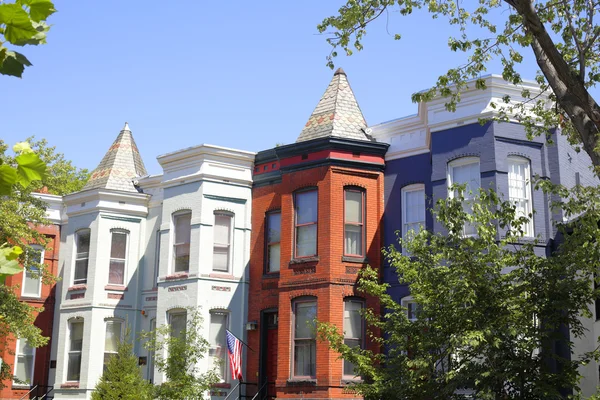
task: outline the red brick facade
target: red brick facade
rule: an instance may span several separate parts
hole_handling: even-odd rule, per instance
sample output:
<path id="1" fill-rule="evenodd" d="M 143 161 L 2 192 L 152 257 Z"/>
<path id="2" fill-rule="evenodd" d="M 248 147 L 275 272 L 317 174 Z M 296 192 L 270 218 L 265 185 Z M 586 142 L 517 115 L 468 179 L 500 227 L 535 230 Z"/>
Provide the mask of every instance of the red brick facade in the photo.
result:
<path id="1" fill-rule="evenodd" d="M 338 359 L 338 354 L 329 349 L 328 344 L 316 339 L 316 375 L 310 379 L 297 379 L 292 374 L 293 320 L 292 302 L 304 296 L 313 296 L 317 302 L 317 320 L 334 324 L 341 330 L 343 326 L 344 299 L 353 296 L 364 298 L 367 307 L 378 309 L 377 299 L 366 298 L 354 290 L 358 271 L 368 264 L 377 270 L 380 266 L 383 241 L 380 226 L 383 214 L 383 155 L 387 146 L 379 144 L 369 144 L 370 151 L 357 141 L 332 140 L 328 138 L 279 148 L 257 155 L 256 171 L 264 172 L 264 165 L 273 165 L 270 154 L 277 153 L 278 167 L 291 159 L 296 162 L 268 174 L 255 174 L 256 185 L 253 190 L 249 309 L 248 321 L 258 321 L 258 329 L 248 332 L 248 345 L 257 352 L 248 352 L 247 380 L 261 383 L 274 380 L 275 386 L 270 387 L 269 394 L 282 398 L 356 398 L 345 387 L 342 371 L 343 360 Z M 316 188 L 318 193 L 317 256 L 294 260 L 294 193 L 304 188 Z M 364 192 L 364 229 L 366 257 L 344 257 L 344 190 L 349 187 L 356 188 Z M 280 274 L 265 274 L 266 238 L 266 214 L 275 210 L 281 210 Z M 262 315 L 264 310 L 278 312 L 276 360 L 277 371 L 268 371 L 269 356 L 274 350 L 261 351 L 261 347 L 275 342 L 264 334 L 266 320 Z M 372 348 L 373 344 L 367 341 L 366 346 Z M 324 158 L 314 156 L 323 153 Z M 343 150 L 338 149 L 343 141 Z"/>
<path id="2" fill-rule="evenodd" d="M 42 284 L 40 298 L 20 296 L 21 301 L 25 302 L 31 306 L 39 309 L 43 308 L 43 311 L 38 313 L 34 324 L 42 330 L 42 335 L 51 338 L 55 301 L 55 285 Z M 55 225 L 37 227 L 38 231 L 43 234 L 50 240 L 44 253 L 44 262 L 51 275 L 57 276 L 60 241 L 60 226 Z M 45 346 L 35 349 L 33 380 L 32 385 L 44 386 L 48 384 L 48 379 L 50 364 L 50 354 L 51 342 Z M 21 386 L 13 386 L 12 381 L 3 381 L 5 388 L 0 391 L 0 399 L 19 399 L 29 391 Z M 10 351 L 5 349 L 0 355 L 4 361 L 14 367 L 15 361 L 15 351 L 16 341 L 9 341 L 11 347 Z M 19 286 L 18 293 L 21 294 L 23 283 L 23 272 L 7 278 L 6 282 L 7 286 Z"/>

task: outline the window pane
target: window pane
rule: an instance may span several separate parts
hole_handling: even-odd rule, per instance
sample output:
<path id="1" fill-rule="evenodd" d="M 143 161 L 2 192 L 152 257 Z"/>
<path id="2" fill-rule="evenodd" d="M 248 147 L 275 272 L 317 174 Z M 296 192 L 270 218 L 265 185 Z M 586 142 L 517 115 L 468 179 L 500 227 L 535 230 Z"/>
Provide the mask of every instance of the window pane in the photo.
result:
<path id="1" fill-rule="evenodd" d="M 229 247 L 224 247 L 214 246 L 213 251 L 213 270 L 224 271 L 228 271 L 229 259 Z"/>
<path id="2" fill-rule="evenodd" d="M 317 191 L 313 191 L 303 192 L 297 193 L 295 197 L 296 219 L 296 224 L 303 224 L 317 221 Z"/>
<path id="3" fill-rule="evenodd" d="M 23 289 L 22 291 L 23 295 L 39 296 L 40 292 L 41 284 L 41 277 L 36 269 L 34 278 L 34 271 L 27 270 L 25 273 L 25 278 L 23 284 Z M 32 266 L 28 268 L 33 269 Z"/>
<path id="4" fill-rule="evenodd" d="M 72 322 L 70 328 L 70 351 L 82 351 L 83 333 L 83 322 Z"/>
<path id="5" fill-rule="evenodd" d="M 120 285 L 124 284 L 124 280 L 125 260 L 111 260 L 109 270 L 109 284 L 116 284 Z"/>
<path id="6" fill-rule="evenodd" d="M 362 255 L 362 237 L 363 237 L 361 225 L 346 225 L 345 230 L 345 254 Z"/>
<path id="7" fill-rule="evenodd" d="M 32 382 L 33 364 L 33 355 L 17 355 L 16 375 L 17 379 L 21 381 L 26 382 L 30 384 Z"/>
<path id="8" fill-rule="evenodd" d="M 186 244 L 180 244 L 174 246 L 175 258 L 175 266 L 174 271 L 177 272 L 188 271 L 189 267 L 189 260 L 190 244 L 188 243 Z"/>
<path id="9" fill-rule="evenodd" d="M 225 357 L 227 352 L 225 341 L 225 332 L 227 325 L 227 314 L 223 313 L 210 313 L 209 340 L 209 355 L 212 361 L 212 365 L 218 365 L 218 373 L 220 378 L 224 380 L 225 372 L 226 361 Z"/>
<path id="10" fill-rule="evenodd" d="M 115 321 L 110 321 L 106 323 L 105 349 L 105 352 L 116 352 L 118 344 L 121 338 L 121 322 Z"/>
<path id="11" fill-rule="evenodd" d="M 467 165 L 456 166 L 452 168 L 453 173 L 452 184 L 466 184 L 466 189 L 464 193 L 464 198 L 470 198 L 477 194 L 478 190 L 480 186 L 480 180 L 479 163 L 475 162 Z"/>
<path id="12" fill-rule="evenodd" d="M 87 257 L 86 259 L 78 260 L 77 260 L 75 264 L 74 279 L 74 283 L 86 283 L 87 279 L 88 261 Z"/>
<path id="13" fill-rule="evenodd" d="M 272 244 L 274 245 L 270 245 L 268 250 L 269 254 L 269 272 L 275 272 L 280 271 L 280 244 Z"/>
<path id="14" fill-rule="evenodd" d="M 111 254 L 111 258 L 115 258 L 124 259 L 126 258 L 126 253 L 127 235 L 124 233 L 112 232 Z"/>
<path id="15" fill-rule="evenodd" d="M 346 197 L 345 202 L 345 221 L 347 222 L 362 223 L 362 192 L 348 190 L 344 192 Z"/>
<path id="16" fill-rule="evenodd" d="M 296 341 L 294 351 L 294 375 L 299 376 L 315 376 L 316 344 L 314 340 L 303 340 L 301 341 Z"/>
<path id="17" fill-rule="evenodd" d="M 177 312 L 179 313 L 174 313 L 170 315 L 171 335 L 175 337 L 181 338 L 182 333 L 186 328 L 186 323 L 187 317 L 186 313 Z"/>
<path id="18" fill-rule="evenodd" d="M 190 243 L 191 229 L 191 213 L 187 213 L 179 215 L 174 217 L 175 231 L 175 243 L 177 244 L 186 243 Z"/>
<path id="19" fill-rule="evenodd" d="M 425 220 L 425 199 L 424 190 L 407 191 L 404 198 L 405 202 L 405 223 L 410 224 L 410 223 L 421 222 Z"/>
<path id="20" fill-rule="evenodd" d="M 296 246 L 297 246 L 296 253 L 296 257 L 311 256 L 316 254 L 316 237 L 317 227 L 315 223 L 314 225 L 310 225 L 302 226 L 297 227 Z"/>
<path id="21" fill-rule="evenodd" d="M 355 365 L 352 363 L 346 360 L 344 360 L 343 373 L 344 375 L 349 376 L 354 376 L 356 375 L 354 371 Z M 360 347 L 360 343 L 361 344 L 360 340 L 349 339 L 345 339 L 344 342 L 347 346 L 352 347 Z"/>
<path id="22" fill-rule="evenodd" d="M 295 338 L 310 338 L 312 339 L 316 337 L 315 323 L 314 322 L 317 313 L 316 304 L 315 302 L 304 302 L 300 303 L 297 303 L 295 309 Z"/>
<path id="23" fill-rule="evenodd" d="M 344 304 L 344 338 L 358 339 L 358 340 L 362 339 L 362 316 L 360 315 L 360 311 L 362 308 L 362 303 L 355 301 L 347 300 Z"/>
<path id="24" fill-rule="evenodd" d="M 81 231 L 77 233 L 77 251 L 78 255 L 83 253 L 87 256 L 88 251 L 89 253 L 90 239 L 90 231 L 86 230 L 87 231 Z"/>
<path id="25" fill-rule="evenodd" d="M 267 242 L 269 243 L 276 242 L 280 242 L 281 224 L 281 214 L 279 213 L 268 214 L 268 229 Z"/>
<path id="26" fill-rule="evenodd" d="M 232 220 L 231 216 L 215 214 L 214 239 L 214 243 L 219 244 L 228 245 L 230 241 L 230 234 L 231 220 Z"/>
<path id="27" fill-rule="evenodd" d="M 80 377 L 81 355 L 81 353 L 69 353 L 68 358 L 67 381 L 79 381 Z"/>

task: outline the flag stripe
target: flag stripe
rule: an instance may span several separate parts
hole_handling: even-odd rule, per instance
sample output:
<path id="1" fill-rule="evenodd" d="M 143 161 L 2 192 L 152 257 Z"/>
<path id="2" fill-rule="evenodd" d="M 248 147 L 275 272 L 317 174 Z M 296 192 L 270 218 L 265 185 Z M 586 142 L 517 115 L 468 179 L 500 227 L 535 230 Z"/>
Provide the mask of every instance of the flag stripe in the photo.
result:
<path id="1" fill-rule="evenodd" d="M 228 330 L 226 330 L 226 338 L 232 377 L 232 379 L 237 379 L 242 380 L 242 361 L 241 357 L 242 349 L 242 345 L 241 341 Z"/>

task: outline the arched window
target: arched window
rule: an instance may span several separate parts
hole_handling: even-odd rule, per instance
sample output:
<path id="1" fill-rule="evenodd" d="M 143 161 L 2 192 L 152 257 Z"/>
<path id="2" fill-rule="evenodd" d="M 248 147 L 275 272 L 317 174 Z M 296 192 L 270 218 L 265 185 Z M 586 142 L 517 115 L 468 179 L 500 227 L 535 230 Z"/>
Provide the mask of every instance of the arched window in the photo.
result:
<path id="1" fill-rule="evenodd" d="M 344 344 L 350 347 L 357 347 L 364 348 L 365 338 L 365 326 L 364 319 L 361 313 L 365 303 L 363 299 L 353 297 L 344 298 L 344 319 L 343 323 L 344 337 Z M 356 378 L 355 365 L 348 361 L 344 360 L 343 369 L 343 374 L 345 379 L 352 379 Z"/>
<path id="2" fill-rule="evenodd" d="M 365 256 L 365 193 L 363 189 L 349 187 L 344 189 L 344 212 L 345 216 L 344 221 L 344 255 L 351 256 Z"/>
<path id="3" fill-rule="evenodd" d="M 76 248 L 75 263 L 73 283 L 74 285 L 87 283 L 90 242 L 90 229 L 83 229 L 76 232 L 75 237 L 75 244 Z"/>
<path id="4" fill-rule="evenodd" d="M 215 218 L 213 242 L 213 270 L 220 272 L 230 272 L 231 257 L 233 222 L 233 214 L 225 212 L 218 211 L 214 213 Z"/>
<path id="5" fill-rule="evenodd" d="M 293 354 L 292 358 L 293 362 L 292 375 L 295 378 L 316 378 L 316 330 L 315 319 L 317 315 L 317 299 L 314 297 L 303 297 L 294 300 L 292 303 L 293 317 Z"/>
<path id="6" fill-rule="evenodd" d="M 213 361 L 210 365 L 218 365 L 217 371 L 222 382 L 225 381 L 227 377 L 226 373 L 228 364 L 226 355 L 228 354 L 226 340 L 226 331 L 228 328 L 229 313 L 224 310 L 210 310 L 209 343 L 209 356 Z"/>
<path id="7" fill-rule="evenodd" d="M 173 247 L 173 272 L 177 273 L 180 272 L 189 272 L 190 249 L 191 229 L 191 211 L 182 211 L 173 215 L 174 236 Z"/>
<path id="8" fill-rule="evenodd" d="M 119 343 L 122 339 L 122 332 L 123 322 L 117 319 L 115 320 L 106 320 L 105 337 L 105 341 L 104 358 L 103 369 L 105 372 L 109 361 L 111 357 L 117 354 L 117 348 Z"/>
<path id="9" fill-rule="evenodd" d="M 294 194 L 295 224 L 295 258 L 317 256 L 317 230 L 318 225 L 317 221 L 318 211 L 318 193 L 316 188 L 299 191 Z"/>
<path id="10" fill-rule="evenodd" d="M 532 237 L 534 233 L 533 215 L 531 187 L 531 180 L 530 163 L 528 159 L 516 156 L 509 156 L 507 161 L 508 171 L 509 199 L 516 206 L 516 218 L 525 217 L 529 219 L 528 223 L 522 225 L 524 236 Z"/>
<path id="11" fill-rule="evenodd" d="M 404 187 L 401 192 L 402 212 L 402 238 L 407 239 L 409 231 L 410 232 L 418 233 L 420 230 L 425 228 L 426 211 L 425 202 L 425 191 L 424 184 L 413 184 Z M 406 251 L 403 248 L 403 251 L 406 255 Z"/>
<path id="12" fill-rule="evenodd" d="M 128 244 L 128 232 L 123 230 L 113 230 L 111 233 L 111 243 L 110 258 L 108 283 L 112 285 L 124 285 L 125 281 L 127 252 Z"/>
<path id="13" fill-rule="evenodd" d="M 80 380 L 80 373 L 82 357 L 83 340 L 84 320 L 79 318 L 69 320 L 69 340 L 67 348 L 68 349 L 67 376 L 66 380 L 75 382 Z"/>
<path id="14" fill-rule="evenodd" d="M 456 184 L 465 185 L 463 208 L 466 213 L 472 214 L 473 210 L 472 205 L 475 198 L 481 186 L 480 171 L 480 162 L 478 157 L 465 157 L 454 160 L 448 164 L 448 186 L 449 188 Z M 476 235 L 476 228 L 474 224 L 465 222 L 463 230 L 465 236 Z M 456 190 L 449 190 L 449 197 L 453 197 L 457 195 Z"/>

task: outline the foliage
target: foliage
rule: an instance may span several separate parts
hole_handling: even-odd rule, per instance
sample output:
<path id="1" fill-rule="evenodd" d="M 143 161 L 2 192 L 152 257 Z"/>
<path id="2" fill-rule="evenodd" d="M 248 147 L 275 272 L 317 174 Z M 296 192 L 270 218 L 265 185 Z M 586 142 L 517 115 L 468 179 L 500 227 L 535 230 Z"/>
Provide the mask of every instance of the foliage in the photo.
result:
<path id="1" fill-rule="evenodd" d="M 92 394 L 92 400 L 99 400 L 103 399 L 110 400 L 122 399 L 137 400 L 147 400 L 152 399 L 152 385 L 142 377 L 142 373 L 138 364 L 138 357 L 133 353 L 134 347 L 132 341 L 129 339 L 131 335 L 130 329 L 126 329 L 125 340 L 119 340 L 116 354 L 110 358 L 104 371 Z"/>
<path id="2" fill-rule="evenodd" d="M 51 0 L 17 0 L 14 2 L 0 2 L 0 74 L 21 77 L 25 68 L 32 65 L 30 61 L 22 54 L 16 51 L 9 49 L 4 45 L 9 44 L 18 46 L 46 44 L 46 35 L 50 28 L 46 23 L 46 19 L 56 11 Z"/>
<path id="3" fill-rule="evenodd" d="M 598 11 L 597 2 L 584 0 L 553 1 L 509 0 L 481 0 L 477 2 L 457 2 L 449 0 L 347 0 L 337 15 L 326 18 L 317 28 L 321 33 L 333 28 L 328 42 L 334 47 L 327 61 L 331 68 L 339 47 L 349 55 L 355 50 L 362 50 L 368 25 L 383 15 L 396 11 L 403 17 L 425 9 L 434 18 L 445 17 L 457 30 L 458 34 L 449 38 L 448 45 L 452 51 L 465 53 L 466 60 L 464 64 L 448 70 L 430 90 L 413 94 L 413 101 L 426 101 L 438 94 L 447 98 L 446 108 L 454 111 L 462 93 L 469 85 L 484 90 L 486 82 L 480 77 L 492 59 L 499 59 L 503 67 L 502 75 L 507 81 L 519 85 L 523 83 L 518 68 L 528 54 L 534 57 L 540 69 L 536 77 L 537 83 L 541 85 L 542 93 L 536 93 L 523 84 L 521 94 L 524 100 L 505 97 L 499 111 L 498 119 L 505 120 L 513 118 L 524 124 L 530 135 L 545 134 L 551 128 L 560 127 L 573 143 L 579 143 L 589 155 L 598 172 L 600 171 L 600 108 L 588 91 L 600 81 L 600 26 L 595 15 Z M 400 39 L 402 35 L 396 34 L 395 38 Z"/>
<path id="4" fill-rule="evenodd" d="M 434 214 L 442 229 L 435 233 L 423 230 L 400 241 L 410 257 L 391 246 L 384 253 L 390 264 L 396 269 L 400 283 L 406 284 L 419 308 L 417 321 L 408 320 L 407 308 L 396 302 L 387 292 L 389 285 L 379 283 L 377 272 L 369 268 L 360 275 L 360 290 L 380 298 L 387 313 L 382 318 L 372 309 L 363 313 L 368 325 L 387 333 L 384 337 L 372 339 L 388 350 L 385 355 L 344 345 L 343 336 L 334 325 L 320 324 L 319 332 L 341 356 L 356 364 L 356 373 L 365 379 L 354 386 L 366 399 L 465 399 L 470 391 L 478 399 L 561 399 L 565 388 L 577 388 L 580 377 L 578 366 L 598 357 L 598 351 L 581 355 L 572 354 L 573 342 L 586 333 L 580 316 L 591 317 L 588 307 L 599 293 L 593 289 L 591 278 L 600 266 L 600 227 L 600 189 L 576 187 L 569 194 L 545 181 L 538 185 L 566 199 L 557 205 L 572 223 L 558 226 L 557 243 L 553 256 L 547 258 L 534 241 L 522 237 L 522 226 L 528 217 L 515 217 L 515 207 L 491 190 L 482 190 L 473 205 L 473 214 L 464 211 L 461 195 L 453 199 L 439 199 Z M 463 235 L 464 222 L 476 225 L 477 235 L 469 238 Z"/>
<path id="5" fill-rule="evenodd" d="M 208 354 L 209 344 L 207 340 L 202 337 L 200 333 L 203 327 L 203 320 L 198 309 L 189 307 L 187 311 L 186 328 L 179 333 L 173 332 L 170 325 L 159 326 L 154 332 L 143 333 L 142 337 L 148 339 L 144 346 L 155 354 L 155 363 L 157 370 L 166 375 L 166 380 L 156 388 L 155 395 L 157 399 L 178 399 L 203 398 L 204 394 L 213 385 L 220 381 L 215 368 L 205 373 L 200 373 L 197 366 L 198 362 Z"/>

